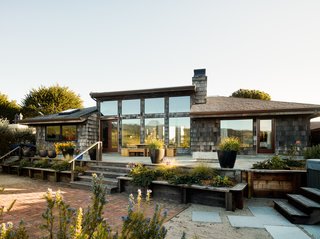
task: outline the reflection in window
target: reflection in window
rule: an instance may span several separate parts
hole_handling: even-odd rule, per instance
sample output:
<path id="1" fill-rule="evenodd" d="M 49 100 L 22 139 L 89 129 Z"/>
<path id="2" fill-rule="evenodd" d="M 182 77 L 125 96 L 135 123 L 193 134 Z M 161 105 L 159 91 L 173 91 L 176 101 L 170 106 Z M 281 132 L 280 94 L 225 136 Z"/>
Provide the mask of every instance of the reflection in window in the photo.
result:
<path id="1" fill-rule="evenodd" d="M 153 118 L 151 119 L 145 119 L 145 134 L 147 141 L 153 139 L 163 139 L 164 141 L 164 119 L 162 118 Z"/>
<path id="2" fill-rule="evenodd" d="M 153 113 L 164 113 L 164 98 L 151 98 L 149 99 L 145 99 L 145 112 L 146 114 Z"/>
<path id="3" fill-rule="evenodd" d="M 169 121 L 169 145 L 171 145 L 177 147 L 189 148 L 190 146 L 190 118 L 188 117 L 182 117 L 178 118 L 170 118 Z"/>
<path id="4" fill-rule="evenodd" d="M 122 103 L 122 115 L 135 114 L 140 114 L 140 100 L 138 99 L 136 100 L 123 100 Z"/>
<path id="5" fill-rule="evenodd" d="M 140 119 L 123 119 L 122 122 L 122 147 L 127 147 L 131 145 L 141 144 L 140 143 Z"/>
<path id="6" fill-rule="evenodd" d="M 190 112 L 190 96 L 184 96 L 180 97 L 170 97 L 169 100 L 169 111 L 170 113 L 177 112 Z"/>
<path id="7" fill-rule="evenodd" d="M 75 141 L 77 138 L 77 130 L 76 125 L 58 125 L 54 126 L 46 126 L 46 140 L 51 141 Z"/>
<path id="8" fill-rule="evenodd" d="M 253 145 L 253 120 L 251 119 L 244 119 L 240 120 L 221 120 L 220 124 L 221 140 L 226 137 L 238 137 L 241 143 L 241 147 L 252 147 Z"/>
<path id="9" fill-rule="evenodd" d="M 262 149 L 272 149 L 272 120 L 260 120 L 259 140 L 259 148 Z"/>
<path id="10" fill-rule="evenodd" d="M 60 140 L 60 126 L 47 126 L 46 129 L 46 140 L 51 140 L 55 141 L 56 139 L 56 141 Z"/>
<path id="11" fill-rule="evenodd" d="M 101 114 L 105 116 L 113 116 L 118 115 L 118 102 L 116 101 L 103 101 L 100 106 L 101 110 Z"/>
<path id="12" fill-rule="evenodd" d="M 67 141 L 75 141 L 76 139 L 76 126 L 74 125 L 65 125 L 67 126 L 62 126 L 62 140 Z"/>

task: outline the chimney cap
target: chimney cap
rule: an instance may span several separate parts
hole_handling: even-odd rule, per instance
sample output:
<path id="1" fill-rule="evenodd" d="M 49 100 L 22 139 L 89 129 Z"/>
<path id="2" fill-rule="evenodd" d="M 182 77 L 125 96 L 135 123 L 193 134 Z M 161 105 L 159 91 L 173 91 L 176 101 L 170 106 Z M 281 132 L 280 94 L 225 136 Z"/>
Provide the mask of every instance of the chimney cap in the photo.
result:
<path id="1" fill-rule="evenodd" d="M 206 69 L 205 68 L 203 69 L 194 69 L 194 77 L 197 77 L 206 76 Z"/>

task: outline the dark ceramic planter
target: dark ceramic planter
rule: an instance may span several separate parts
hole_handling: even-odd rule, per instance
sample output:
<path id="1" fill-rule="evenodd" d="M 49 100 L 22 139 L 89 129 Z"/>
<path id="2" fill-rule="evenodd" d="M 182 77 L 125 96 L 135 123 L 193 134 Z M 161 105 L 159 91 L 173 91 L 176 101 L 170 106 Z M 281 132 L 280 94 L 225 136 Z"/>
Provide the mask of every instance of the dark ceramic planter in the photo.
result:
<path id="1" fill-rule="evenodd" d="M 47 157 L 48 153 L 48 151 L 43 149 L 41 150 L 39 150 L 39 156 L 42 157 Z"/>
<path id="2" fill-rule="evenodd" d="M 157 164 L 161 163 L 165 155 L 165 149 L 151 149 L 150 151 L 150 155 L 151 161 L 153 164 Z"/>
<path id="3" fill-rule="evenodd" d="M 56 158 L 56 151 L 54 150 L 48 150 L 48 157 L 51 158 Z"/>
<path id="4" fill-rule="evenodd" d="M 70 158 L 73 156 L 74 152 L 74 148 L 69 148 L 67 149 L 62 151 L 62 153 L 64 157 L 65 158 L 71 157 Z"/>
<path id="5" fill-rule="evenodd" d="M 95 148 L 90 150 L 89 151 L 90 160 L 96 160 L 96 149 Z"/>
<path id="6" fill-rule="evenodd" d="M 217 151 L 218 155 L 219 163 L 221 168 L 233 168 L 236 160 L 237 155 L 237 151 Z"/>

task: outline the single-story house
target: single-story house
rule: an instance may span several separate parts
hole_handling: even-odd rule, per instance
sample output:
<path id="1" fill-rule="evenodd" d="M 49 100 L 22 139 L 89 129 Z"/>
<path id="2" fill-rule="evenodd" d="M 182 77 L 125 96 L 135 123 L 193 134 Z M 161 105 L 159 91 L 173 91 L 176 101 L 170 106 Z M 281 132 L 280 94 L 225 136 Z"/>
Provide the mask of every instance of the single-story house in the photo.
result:
<path id="1" fill-rule="evenodd" d="M 297 103 L 217 96 L 207 97 L 207 77 L 204 69 L 194 70 L 194 75 L 192 79 L 192 85 L 172 87 L 110 92 L 93 92 L 89 94 L 96 102 L 96 107 L 66 111 L 56 114 L 21 120 L 20 122 L 37 128 L 37 146 L 52 147 L 55 141 L 75 141 L 78 148 L 82 151 L 97 141 L 102 141 L 103 152 L 121 152 L 121 149 L 136 145 L 144 145 L 147 140 L 155 138 L 162 139 L 167 146 L 176 148 L 178 155 L 189 154 L 196 152 L 211 152 L 216 150 L 219 143 L 224 137 L 231 136 L 239 137 L 241 144 L 241 154 L 255 155 L 262 154 L 286 153 L 295 144 L 301 152 L 303 148 L 311 145 L 310 119 L 320 116 L 320 105 Z"/>
<path id="2" fill-rule="evenodd" d="M 96 107 L 88 107 L 90 108 L 76 109 L 72 109 L 64 111 L 59 113 L 35 117 L 21 120 L 19 123 L 34 127 L 36 128 L 36 145 L 38 149 L 54 149 L 54 143 L 61 141 L 72 141 L 76 143 L 76 147 L 81 151 L 82 151 L 89 147 L 97 141 L 98 141 L 98 130 L 99 126 L 98 115 L 99 114 Z"/>
<path id="3" fill-rule="evenodd" d="M 99 118 L 100 124 L 100 138 L 103 142 L 104 152 L 120 152 L 121 148 L 133 144 L 137 145 L 145 143 L 147 139 L 154 138 L 163 139 L 166 145 L 176 146 L 178 154 L 188 154 L 192 152 L 214 152 L 222 138 L 229 136 L 237 136 L 241 141 L 242 150 L 239 154 L 264 154 L 285 153 L 295 144 L 299 150 L 310 145 L 310 119 L 320 116 L 320 105 L 297 103 L 226 97 L 207 97 L 207 77 L 204 69 L 194 70 L 194 75 L 192 79 L 192 85 L 175 87 L 148 89 L 112 92 L 93 92 L 89 94 L 97 103 L 97 108 L 100 113 Z"/>

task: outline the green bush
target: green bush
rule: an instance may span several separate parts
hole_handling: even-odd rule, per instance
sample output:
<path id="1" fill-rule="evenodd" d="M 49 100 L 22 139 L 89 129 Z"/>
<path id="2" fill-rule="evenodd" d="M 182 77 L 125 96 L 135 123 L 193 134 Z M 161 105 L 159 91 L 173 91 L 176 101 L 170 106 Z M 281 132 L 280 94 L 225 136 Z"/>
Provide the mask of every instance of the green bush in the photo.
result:
<path id="1" fill-rule="evenodd" d="M 19 163 L 19 168 L 28 167 L 32 167 L 33 165 L 33 163 L 28 159 L 22 159 Z"/>
<path id="2" fill-rule="evenodd" d="M 192 167 L 191 173 L 192 177 L 193 177 L 200 181 L 201 180 L 207 180 L 211 178 L 216 176 L 217 175 L 217 171 L 215 169 L 208 166 L 204 164 L 198 164 L 200 165 L 196 165 L 193 169 Z"/>
<path id="3" fill-rule="evenodd" d="M 317 145 L 310 147 L 305 150 L 304 153 L 304 158 L 307 159 L 320 159 L 320 145 Z"/>
<path id="4" fill-rule="evenodd" d="M 229 187 L 234 186 L 235 183 L 228 177 L 226 176 L 222 176 L 218 175 L 214 177 L 213 177 L 212 181 L 210 185 L 216 187 Z"/>
<path id="5" fill-rule="evenodd" d="M 289 169 L 289 168 L 285 161 L 279 156 L 273 156 L 271 159 L 265 160 L 264 161 L 255 163 L 252 168 L 255 169 Z"/>
<path id="6" fill-rule="evenodd" d="M 140 187 L 147 188 L 150 184 L 151 186 L 151 182 L 156 179 L 156 175 L 155 170 L 147 168 L 147 167 L 141 164 L 137 164 L 136 166 L 132 168 L 129 174 L 130 178 L 131 176 L 133 180 L 132 181 L 135 185 Z"/>
<path id="7" fill-rule="evenodd" d="M 62 160 L 60 161 L 55 161 L 51 166 L 51 168 L 57 171 L 63 171 L 70 170 L 70 163 L 66 160 Z"/>
<path id="8" fill-rule="evenodd" d="M 219 150 L 224 151 L 239 151 L 240 147 L 240 140 L 238 138 L 234 137 L 226 137 L 220 142 L 219 146 Z"/>
<path id="9" fill-rule="evenodd" d="M 33 167 L 38 168 L 51 168 L 51 165 L 48 159 L 40 159 L 42 160 L 38 160 L 33 163 Z"/>

